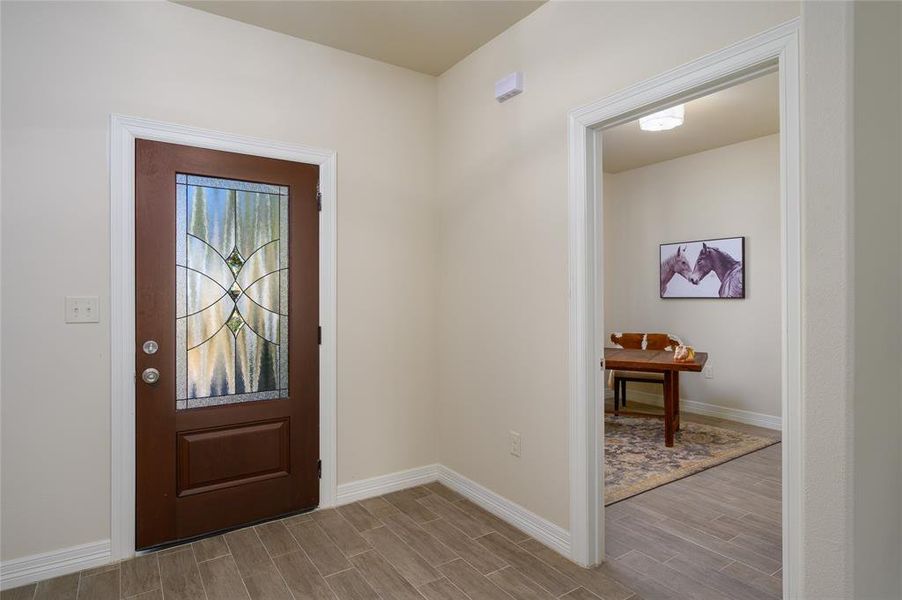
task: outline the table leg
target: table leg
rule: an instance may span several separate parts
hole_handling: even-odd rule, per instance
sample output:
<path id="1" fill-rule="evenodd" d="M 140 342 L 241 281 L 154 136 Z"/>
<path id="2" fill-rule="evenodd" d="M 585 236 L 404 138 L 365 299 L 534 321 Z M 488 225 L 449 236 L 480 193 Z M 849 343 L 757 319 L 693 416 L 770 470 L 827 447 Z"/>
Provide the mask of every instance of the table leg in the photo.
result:
<path id="1" fill-rule="evenodd" d="M 674 414 L 673 393 L 673 372 L 668 370 L 664 374 L 664 418 L 665 440 L 665 447 L 672 447 L 674 444 L 674 426 L 673 419 Z"/>
<path id="2" fill-rule="evenodd" d="M 680 375 L 679 371 L 674 371 L 672 383 L 673 388 L 674 420 L 674 427 L 675 431 L 680 431 L 680 384 L 679 386 Z"/>

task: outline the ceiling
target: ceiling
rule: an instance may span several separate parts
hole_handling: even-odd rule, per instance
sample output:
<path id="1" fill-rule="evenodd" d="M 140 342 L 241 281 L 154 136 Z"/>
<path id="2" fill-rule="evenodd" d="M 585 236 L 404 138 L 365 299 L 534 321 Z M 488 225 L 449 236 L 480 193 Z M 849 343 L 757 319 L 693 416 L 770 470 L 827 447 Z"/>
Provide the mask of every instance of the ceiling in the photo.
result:
<path id="1" fill-rule="evenodd" d="M 602 131 L 604 172 L 615 173 L 779 132 L 779 82 L 777 73 L 772 73 L 686 103 L 684 125 L 671 130 L 655 132 L 641 131 L 637 120 Z"/>
<path id="2" fill-rule="evenodd" d="M 172 0 L 180 4 L 431 75 L 439 75 L 478 48 L 542 5 L 546 0 L 437 0 L 416 2 L 403 0 L 281 1 L 259 0 Z"/>

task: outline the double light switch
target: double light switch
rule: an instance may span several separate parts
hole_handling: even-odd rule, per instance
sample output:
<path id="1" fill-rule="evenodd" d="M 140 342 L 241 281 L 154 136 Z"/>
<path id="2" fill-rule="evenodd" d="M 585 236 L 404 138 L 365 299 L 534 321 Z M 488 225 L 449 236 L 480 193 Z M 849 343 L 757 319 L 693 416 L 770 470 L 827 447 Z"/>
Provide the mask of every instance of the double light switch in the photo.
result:
<path id="1" fill-rule="evenodd" d="M 96 296 L 66 296 L 66 310 L 65 315 L 66 319 L 66 323 L 95 323 L 99 322 L 99 298 Z"/>

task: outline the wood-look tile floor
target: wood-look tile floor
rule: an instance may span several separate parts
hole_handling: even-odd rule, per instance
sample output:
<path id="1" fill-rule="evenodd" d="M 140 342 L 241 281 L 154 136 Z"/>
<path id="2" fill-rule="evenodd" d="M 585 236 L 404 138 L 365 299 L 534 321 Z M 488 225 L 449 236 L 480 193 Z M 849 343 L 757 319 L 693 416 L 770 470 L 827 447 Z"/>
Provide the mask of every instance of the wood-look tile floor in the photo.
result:
<path id="1" fill-rule="evenodd" d="M 521 600 L 757 599 L 780 597 L 780 499 L 779 446 L 774 446 L 608 507 L 606 512 L 608 561 L 595 570 L 581 568 L 440 484 L 430 484 L 332 509 L 275 521 L 78 573 L 3 592 L 2 600 L 24 599 L 119 600 L 341 599 L 416 600 Z"/>
<path id="2" fill-rule="evenodd" d="M 635 591 L 641 598 L 713 598 L 743 600 L 782 598 L 782 533 L 781 514 L 782 488 L 781 445 L 777 444 L 609 506 L 606 510 L 606 563 L 600 569 Z M 717 418 L 684 413 L 682 419 L 780 440 L 780 432 Z M 661 412 L 658 408 L 630 401 L 630 408 L 645 412 Z"/>

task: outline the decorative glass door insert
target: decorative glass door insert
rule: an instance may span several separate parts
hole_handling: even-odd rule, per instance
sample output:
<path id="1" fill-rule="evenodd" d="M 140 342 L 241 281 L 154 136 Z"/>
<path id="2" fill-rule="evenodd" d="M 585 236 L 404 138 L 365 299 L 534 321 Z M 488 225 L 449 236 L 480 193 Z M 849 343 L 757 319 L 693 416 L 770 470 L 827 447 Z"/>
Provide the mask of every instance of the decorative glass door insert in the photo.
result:
<path id="1" fill-rule="evenodd" d="M 288 380 L 288 187 L 243 181 L 176 174 L 176 409 L 182 409 L 287 397 Z"/>

